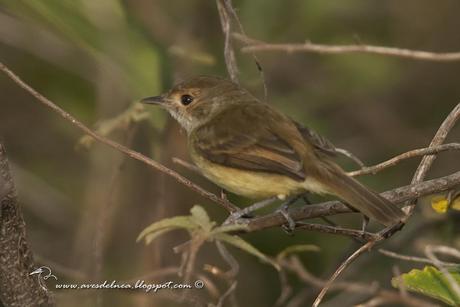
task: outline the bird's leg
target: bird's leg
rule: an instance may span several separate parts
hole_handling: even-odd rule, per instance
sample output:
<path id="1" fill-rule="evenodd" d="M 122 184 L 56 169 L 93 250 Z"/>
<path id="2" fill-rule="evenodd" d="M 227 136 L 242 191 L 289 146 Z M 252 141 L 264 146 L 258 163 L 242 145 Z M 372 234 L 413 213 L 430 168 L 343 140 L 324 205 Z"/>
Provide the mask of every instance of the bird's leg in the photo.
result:
<path id="1" fill-rule="evenodd" d="M 221 189 L 220 192 L 221 199 L 228 200 L 227 195 L 227 191 L 225 189 Z"/>
<path id="2" fill-rule="evenodd" d="M 288 210 L 290 205 L 291 205 L 296 202 L 299 198 L 303 197 L 302 195 L 298 195 L 293 197 L 282 204 L 277 211 L 278 212 L 286 219 L 287 224 L 283 225 L 283 230 L 284 230 L 289 234 L 291 234 L 295 229 L 295 222 L 291 217 Z"/>
<path id="3" fill-rule="evenodd" d="M 269 198 L 255 203 L 243 209 L 237 211 L 229 215 L 229 216 L 224 223 L 224 225 L 227 225 L 235 222 L 242 217 L 248 215 L 254 211 L 261 209 L 271 204 L 277 200 L 279 199 L 275 196 L 270 198 Z"/>
<path id="4" fill-rule="evenodd" d="M 363 238 L 366 231 L 366 227 L 368 226 L 369 222 L 369 217 L 368 217 L 364 215 L 362 215 L 362 224 L 361 231 L 363 235 Z"/>

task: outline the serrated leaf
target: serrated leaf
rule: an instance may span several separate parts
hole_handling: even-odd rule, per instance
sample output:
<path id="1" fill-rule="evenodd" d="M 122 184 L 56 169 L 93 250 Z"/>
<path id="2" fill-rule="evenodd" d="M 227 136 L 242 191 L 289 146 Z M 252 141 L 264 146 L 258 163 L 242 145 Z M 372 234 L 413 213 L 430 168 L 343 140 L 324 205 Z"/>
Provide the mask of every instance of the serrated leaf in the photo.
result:
<path id="1" fill-rule="evenodd" d="M 320 251 L 320 248 L 315 245 L 304 244 L 300 245 L 293 245 L 286 248 L 277 255 L 276 259 L 279 261 L 284 258 L 288 255 L 294 253 L 299 253 L 303 252 L 312 251 L 316 252 Z"/>
<path id="2" fill-rule="evenodd" d="M 211 221 L 207 213 L 201 206 L 197 205 L 196 205 L 191 208 L 190 213 L 191 211 L 191 219 L 204 230 L 208 232 L 210 232 L 213 227 L 214 227 L 215 223 Z"/>
<path id="3" fill-rule="evenodd" d="M 438 213 L 442 214 L 446 213 L 449 206 L 449 202 L 447 198 L 443 196 L 434 196 L 431 200 L 431 207 Z"/>
<path id="4" fill-rule="evenodd" d="M 140 241 L 148 235 L 151 235 L 156 232 L 169 228 L 172 230 L 175 229 L 182 229 L 193 230 L 199 227 L 189 216 L 175 216 L 177 217 L 167 218 L 154 223 L 144 229 L 139 235 L 136 241 Z"/>
<path id="5" fill-rule="evenodd" d="M 444 274 L 434 267 L 430 266 L 426 266 L 423 270 L 414 269 L 409 272 L 393 278 L 392 283 L 393 287 L 398 288 L 403 285 L 407 290 L 423 294 L 442 301 L 452 306 L 460 306 L 460 298 L 453 292 L 449 283 Z M 457 271 L 450 271 L 451 274 L 456 281 L 460 284 L 460 273 Z"/>
<path id="6" fill-rule="evenodd" d="M 230 235 L 225 233 L 220 233 L 213 236 L 217 240 L 222 241 L 234 246 L 244 251 L 257 257 L 261 260 L 273 266 L 276 270 L 280 271 L 280 266 L 274 261 L 269 257 L 262 253 L 249 243 L 238 236 L 234 235 Z"/>

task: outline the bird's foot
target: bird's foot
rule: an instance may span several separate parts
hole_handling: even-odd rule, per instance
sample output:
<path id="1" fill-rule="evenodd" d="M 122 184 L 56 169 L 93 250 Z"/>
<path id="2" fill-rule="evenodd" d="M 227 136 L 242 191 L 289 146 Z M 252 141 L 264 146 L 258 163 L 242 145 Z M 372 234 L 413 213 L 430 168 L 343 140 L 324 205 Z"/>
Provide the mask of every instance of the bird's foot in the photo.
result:
<path id="1" fill-rule="evenodd" d="M 295 222 L 289 214 L 288 206 L 284 204 L 276 211 L 278 212 L 285 218 L 286 222 L 286 224 L 284 224 L 281 226 L 282 228 L 287 234 L 292 235 L 295 230 L 296 224 Z"/>
<path id="2" fill-rule="evenodd" d="M 224 222 L 223 225 L 234 225 L 232 224 L 246 225 L 249 221 L 251 219 L 254 217 L 253 215 L 249 213 L 247 214 L 242 211 L 244 210 L 239 210 L 230 214 Z"/>
<path id="3" fill-rule="evenodd" d="M 271 204 L 278 199 L 276 198 L 278 197 L 273 197 L 257 202 L 245 208 L 234 212 L 230 214 L 226 220 L 225 219 L 224 225 L 234 224 L 236 223 L 240 224 L 241 223 L 246 224 L 248 219 L 252 218 L 253 216 L 251 213 L 257 210 L 265 207 Z"/>
<path id="4" fill-rule="evenodd" d="M 368 217 L 364 215 L 362 215 L 362 221 L 361 232 L 361 236 L 363 239 L 366 238 L 366 229 L 369 223 L 369 217 Z"/>
<path id="5" fill-rule="evenodd" d="M 289 206 L 296 202 L 301 196 L 295 196 L 290 199 L 282 204 L 277 211 L 278 212 L 285 218 L 286 222 L 286 224 L 282 225 L 282 228 L 286 233 L 291 234 L 294 232 L 296 225 L 295 221 L 292 218 L 289 213 Z"/>

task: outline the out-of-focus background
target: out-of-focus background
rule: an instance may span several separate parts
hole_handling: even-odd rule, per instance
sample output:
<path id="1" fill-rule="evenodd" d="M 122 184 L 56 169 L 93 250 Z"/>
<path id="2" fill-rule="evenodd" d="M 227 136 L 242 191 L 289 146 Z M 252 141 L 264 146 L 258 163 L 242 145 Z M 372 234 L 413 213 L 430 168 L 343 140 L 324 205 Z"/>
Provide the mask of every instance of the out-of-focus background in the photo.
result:
<path id="1" fill-rule="evenodd" d="M 185 168 L 172 162 L 174 156 L 188 161 L 185 134 L 164 111 L 151 108 L 147 117 L 135 102 L 142 97 L 160 94 L 182 78 L 200 74 L 227 75 L 223 53 L 224 39 L 215 1 L 143 0 L 46 0 L 40 1 L 0 0 L 0 59 L 37 90 L 88 125 L 174 169 L 213 192 L 220 192 L 216 186 Z M 171 232 L 147 246 L 136 242 L 137 235 L 150 223 L 168 217 L 187 214 L 194 204 L 201 204 L 215 221 L 225 219 L 224 210 L 168 177 L 103 145 L 82 143 L 80 130 L 42 106 L 5 76 L 0 74 L 0 133 L 13 166 L 15 180 L 27 226 L 29 240 L 38 261 L 51 267 L 61 282 L 100 280 L 131 280 L 162 268 L 177 266 L 181 259 L 172 249 L 189 238 L 184 231 Z M 333 55 L 259 53 L 258 57 L 265 73 L 269 103 L 325 136 L 338 146 L 349 150 L 370 165 L 411 149 L 427 146 L 442 120 L 460 100 L 460 62 L 439 63 L 361 54 Z M 234 5 L 247 35 L 268 42 L 302 42 L 306 40 L 328 44 L 362 43 L 441 52 L 460 50 L 458 1 L 403 1 L 235 0 Z M 306 268 L 319 277 L 326 278 L 356 245 L 347 238 L 309 232 L 297 232 L 291 237 L 278 228 L 242 236 L 263 252 L 272 256 L 292 244 L 316 244 L 322 251 L 300 255 Z M 415 215 L 404 230 L 384 246 L 402 253 L 420 254 L 428 242 L 460 247 L 458 214 L 438 214 L 422 199 Z M 271 306 L 279 296 L 280 286 L 276 270 L 240 250 L 230 249 L 240 265 L 236 297 L 240 306 Z M 59 306 L 184 306 L 173 292 L 143 294 L 139 291 L 63 291 L 55 292 Z M 416 265 L 373 253 L 364 256 L 345 274 L 345 278 L 367 283 L 378 281 L 382 287 L 391 287 L 392 269 L 396 264 L 403 273 Z M 362 181 L 379 191 L 408 184 L 420 159 L 412 159 L 378 174 L 361 177 Z M 239 53 L 240 44 L 235 46 L 242 84 L 258 97 L 263 98 L 263 84 L 251 55 Z M 445 152 L 437 159 L 429 176 L 436 177 L 453 173 L 459 165 L 459 152 Z M 204 263 L 226 268 L 214 246 L 208 243 L 198 255 L 196 269 L 211 280 L 216 278 L 202 270 Z M 310 305 L 318 291 L 290 277 L 294 291 L 304 289 L 299 305 Z M 351 294 L 335 294 L 325 306 L 342 306 L 357 300 Z M 339 224 L 360 228 L 359 215 L 333 219 Z M 204 301 L 216 303 L 216 297 L 204 288 L 197 296 Z M 181 279 L 170 275 L 153 278 L 155 282 Z M 449 141 L 459 140 L 460 130 L 456 128 L 449 137 Z M 232 201 L 241 205 L 250 201 L 230 195 Z M 221 295 L 227 289 L 224 282 L 216 280 Z M 343 166 L 350 170 L 357 167 L 344 159 Z"/>

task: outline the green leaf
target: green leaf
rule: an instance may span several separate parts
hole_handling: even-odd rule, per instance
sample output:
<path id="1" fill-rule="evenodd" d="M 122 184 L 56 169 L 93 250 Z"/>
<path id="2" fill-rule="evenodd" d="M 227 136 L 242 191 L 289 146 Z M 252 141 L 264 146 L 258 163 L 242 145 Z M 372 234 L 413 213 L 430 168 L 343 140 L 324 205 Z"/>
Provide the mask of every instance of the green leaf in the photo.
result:
<path id="1" fill-rule="evenodd" d="M 154 223 L 144 229 L 139 235 L 136 241 L 139 241 L 145 238 L 147 240 L 146 236 L 148 235 L 156 237 L 154 234 L 161 230 L 163 234 L 165 229 L 171 229 L 169 230 L 178 229 L 182 229 L 193 230 L 199 227 L 189 216 L 175 216 L 177 217 L 167 218 Z M 150 241 L 151 242 L 152 238 Z"/>
<path id="2" fill-rule="evenodd" d="M 244 231 L 248 229 L 248 226 L 243 224 L 234 224 L 230 225 L 226 225 L 217 227 L 216 228 L 212 230 L 211 235 L 215 235 L 221 233 L 231 232 L 238 231 Z"/>
<path id="3" fill-rule="evenodd" d="M 144 238 L 145 240 L 145 244 L 148 245 L 154 240 L 158 237 L 164 234 L 173 230 L 177 229 L 178 228 L 169 227 L 150 233 L 146 234 Z"/>
<path id="4" fill-rule="evenodd" d="M 417 292 L 442 301 L 452 306 L 460 306 L 460 297 L 456 296 L 444 274 L 434 267 L 430 266 L 426 266 L 423 270 L 414 269 L 407 273 L 401 275 L 392 279 L 392 285 L 396 288 L 403 286 L 410 291 Z M 454 271 L 449 271 L 458 284 L 460 284 L 460 273 L 456 270 Z"/>
<path id="5" fill-rule="evenodd" d="M 261 260 L 271 265 L 276 269 L 279 271 L 280 270 L 280 266 L 274 261 L 269 257 L 262 253 L 249 243 L 245 241 L 239 237 L 235 235 L 231 235 L 224 233 L 218 233 L 213 237 L 217 240 L 225 242 L 234 246 L 244 251 L 257 257 Z"/>
<path id="6" fill-rule="evenodd" d="M 304 244 L 300 244 L 302 245 L 293 245 L 286 248 L 277 255 L 276 259 L 279 261 L 284 258 L 288 255 L 293 253 L 297 253 L 311 251 L 317 252 L 321 250 L 318 246 L 314 245 Z"/>
<path id="7" fill-rule="evenodd" d="M 198 225 L 204 230 L 209 233 L 213 227 L 214 227 L 215 223 L 211 221 L 207 213 L 201 206 L 197 205 L 196 205 L 191 208 L 190 213 L 191 211 L 191 220 Z"/>

